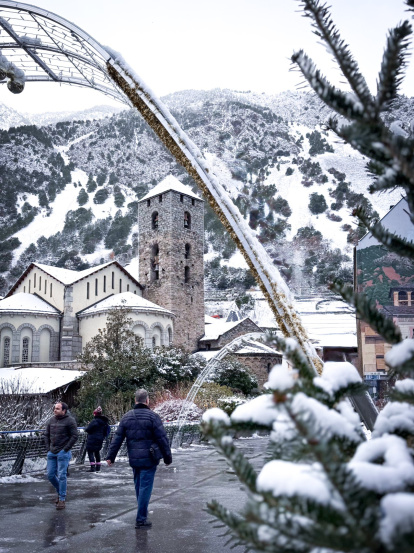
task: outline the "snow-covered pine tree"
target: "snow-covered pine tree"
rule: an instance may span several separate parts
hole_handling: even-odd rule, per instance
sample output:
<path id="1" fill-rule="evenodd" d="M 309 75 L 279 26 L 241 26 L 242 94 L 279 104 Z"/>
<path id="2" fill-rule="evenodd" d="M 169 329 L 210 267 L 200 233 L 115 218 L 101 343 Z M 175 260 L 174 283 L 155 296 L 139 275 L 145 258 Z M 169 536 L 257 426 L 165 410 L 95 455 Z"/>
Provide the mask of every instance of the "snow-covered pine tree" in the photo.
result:
<path id="1" fill-rule="evenodd" d="M 399 329 L 362 296 L 336 282 L 335 289 L 357 308 L 358 315 L 394 346 L 385 358 L 390 371 L 397 379 L 392 399 L 378 416 L 371 439 L 367 440 L 358 417 L 351 407 L 348 397 L 364 388 L 355 367 L 348 363 L 326 363 L 321 376 L 315 375 L 294 339 L 278 340 L 278 345 L 294 368 L 292 372 L 279 366 L 272 369 L 268 384 L 269 392 L 237 408 L 230 418 L 221 410 L 209 410 L 204 417 L 203 427 L 206 435 L 227 459 L 249 492 L 243 513 L 231 512 L 213 500 L 208 506 L 209 512 L 223 523 L 229 538 L 254 550 L 285 553 L 330 552 L 413 552 L 414 545 L 414 339 L 402 340 Z M 329 128 L 370 159 L 368 168 L 376 177 L 370 193 L 400 187 L 406 197 L 414 224 L 414 185 L 413 138 L 394 134 L 384 125 L 381 115 L 396 98 L 406 61 L 412 28 L 407 20 L 389 32 L 378 80 L 376 96 L 372 95 L 355 61 L 331 19 L 327 6 L 316 0 L 302 0 L 301 4 L 305 16 L 311 18 L 316 34 L 328 47 L 351 89 L 351 93 L 345 93 L 332 86 L 302 50 L 291 58 L 317 95 L 339 115 L 329 121 Z M 259 475 L 233 443 L 230 432 L 245 426 L 270 429 L 271 433 L 267 458 Z M 360 209 L 355 214 L 386 248 L 414 260 L 414 244 L 390 233 Z M 408 8 L 414 10 L 414 0 L 406 0 Z"/>

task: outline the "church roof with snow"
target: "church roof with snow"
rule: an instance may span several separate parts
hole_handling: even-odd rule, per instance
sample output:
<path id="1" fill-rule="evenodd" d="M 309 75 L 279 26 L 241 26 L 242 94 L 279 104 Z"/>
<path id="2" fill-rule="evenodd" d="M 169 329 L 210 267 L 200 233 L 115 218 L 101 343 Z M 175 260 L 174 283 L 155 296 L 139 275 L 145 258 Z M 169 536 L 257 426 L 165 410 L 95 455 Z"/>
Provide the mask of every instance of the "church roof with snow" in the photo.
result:
<path id="1" fill-rule="evenodd" d="M 18 388 L 26 394 L 44 394 L 61 387 L 69 384 L 82 376 L 85 372 L 74 370 L 68 370 L 56 368 L 49 368 L 37 367 L 36 369 L 32 368 L 22 368 L 18 369 L 8 368 L 0 368 L 0 379 L 2 382 L 2 387 L 0 393 L 11 393 Z"/>
<path id="2" fill-rule="evenodd" d="M 37 295 L 26 293 L 18 293 L 0 301 L 0 312 L 11 312 L 45 314 L 59 314 L 60 312 L 54 307 Z"/>
<path id="3" fill-rule="evenodd" d="M 95 273 L 111 265 L 115 265 L 138 286 L 142 289 L 142 287 L 129 271 L 124 268 L 118 261 L 112 261 L 107 263 L 89 268 L 82 271 L 78 271 L 32 262 L 9 291 L 6 297 L 10 297 L 21 282 L 31 270 L 37 267 L 64 285 L 67 286 L 75 283 L 90 275 Z"/>
<path id="4" fill-rule="evenodd" d="M 122 308 L 126 308 L 135 311 L 139 311 L 163 313 L 173 317 L 174 316 L 172 312 L 131 292 L 125 292 L 118 294 L 112 295 L 81 311 L 76 314 L 80 316 L 89 315 L 105 312 L 111 309 Z"/>
<path id="5" fill-rule="evenodd" d="M 197 199 L 202 200 L 199 196 L 194 193 L 189 186 L 182 184 L 175 176 L 169 175 L 165 178 L 148 192 L 144 197 L 139 200 L 139 202 L 146 200 L 171 190 Z"/>

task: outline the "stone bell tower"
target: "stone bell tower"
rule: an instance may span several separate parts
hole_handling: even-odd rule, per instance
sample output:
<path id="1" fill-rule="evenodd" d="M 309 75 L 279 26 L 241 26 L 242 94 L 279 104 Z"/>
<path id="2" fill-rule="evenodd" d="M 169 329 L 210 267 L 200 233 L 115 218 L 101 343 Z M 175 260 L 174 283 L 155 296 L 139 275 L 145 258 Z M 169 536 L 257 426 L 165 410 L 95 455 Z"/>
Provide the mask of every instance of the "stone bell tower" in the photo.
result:
<path id="1" fill-rule="evenodd" d="M 182 346 L 191 351 L 198 350 L 198 341 L 204 334 L 204 266 L 203 262 L 204 244 L 204 216 L 203 201 L 186 186 L 170 174 L 138 202 L 139 234 L 139 283 L 144 286 L 144 298 L 173 312 L 176 317 L 174 324 L 173 344 Z"/>

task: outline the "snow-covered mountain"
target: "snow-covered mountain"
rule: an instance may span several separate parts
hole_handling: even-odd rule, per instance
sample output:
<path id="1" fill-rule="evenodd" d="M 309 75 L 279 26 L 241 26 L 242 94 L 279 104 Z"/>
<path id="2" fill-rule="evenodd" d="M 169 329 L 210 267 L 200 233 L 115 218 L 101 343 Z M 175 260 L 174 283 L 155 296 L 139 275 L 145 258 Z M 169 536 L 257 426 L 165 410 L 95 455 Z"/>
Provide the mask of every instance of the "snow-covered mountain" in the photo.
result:
<path id="1" fill-rule="evenodd" d="M 321 127 L 330 114 L 312 94 L 291 92 L 275 96 L 225 90 L 199 91 L 190 90 L 169 95 L 163 99 L 179 123 L 204 153 L 219 178 L 295 291 L 322 289 L 334 275 L 350 279 L 353 242 L 365 231 L 356 228 L 350 213 L 356 205 L 363 203 L 369 211 L 384 215 L 399 198 L 395 193 L 369 197 L 366 191 L 371 179 L 365 172 L 365 159 Z M 5 110 L 5 119 L 13 129 L 0 132 L 0 184 L 2 188 L 0 217 L 0 293 L 4 293 L 31 260 L 81 269 L 114 257 L 126 263 L 134 256 L 137 235 L 136 200 L 171 172 L 186 184 L 194 184 L 135 111 L 110 109 L 110 116 L 104 117 L 106 107 L 101 107 L 69 115 L 65 121 L 52 122 L 50 113 L 39 117 L 37 126 L 15 112 Z M 235 252 L 235 247 L 210 208 L 206 207 L 206 272 L 208 293 L 241 293 L 253 283 Z M 401 97 L 394 111 L 387 114 L 387 122 L 409 133 L 414 112 L 414 101 Z"/>

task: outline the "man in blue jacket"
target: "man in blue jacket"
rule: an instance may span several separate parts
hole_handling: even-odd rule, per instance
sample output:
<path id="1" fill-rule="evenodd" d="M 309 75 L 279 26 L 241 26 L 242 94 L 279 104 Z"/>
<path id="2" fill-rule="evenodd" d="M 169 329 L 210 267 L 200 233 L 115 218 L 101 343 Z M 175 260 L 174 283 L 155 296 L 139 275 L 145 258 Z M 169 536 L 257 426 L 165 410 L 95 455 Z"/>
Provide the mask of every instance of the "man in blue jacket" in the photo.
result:
<path id="1" fill-rule="evenodd" d="M 161 455 L 166 465 L 172 464 L 172 457 L 168 439 L 160 417 L 149 408 L 149 399 L 147 390 L 141 389 L 136 392 L 134 409 L 126 413 L 121 420 L 117 431 L 109 449 L 106 459 L 108 466 L 112 465 L 115 461 L 116 456 L 125 438 L 126 438 L 130 466 L 133 470 L 138 507 L 135 528 L 150 528 L 153 524 L 147 519 L 148 513 L 148 506 L 152 492 L 155 474 Z M 158 457 L 157 450 L 161 453 Z"/>

